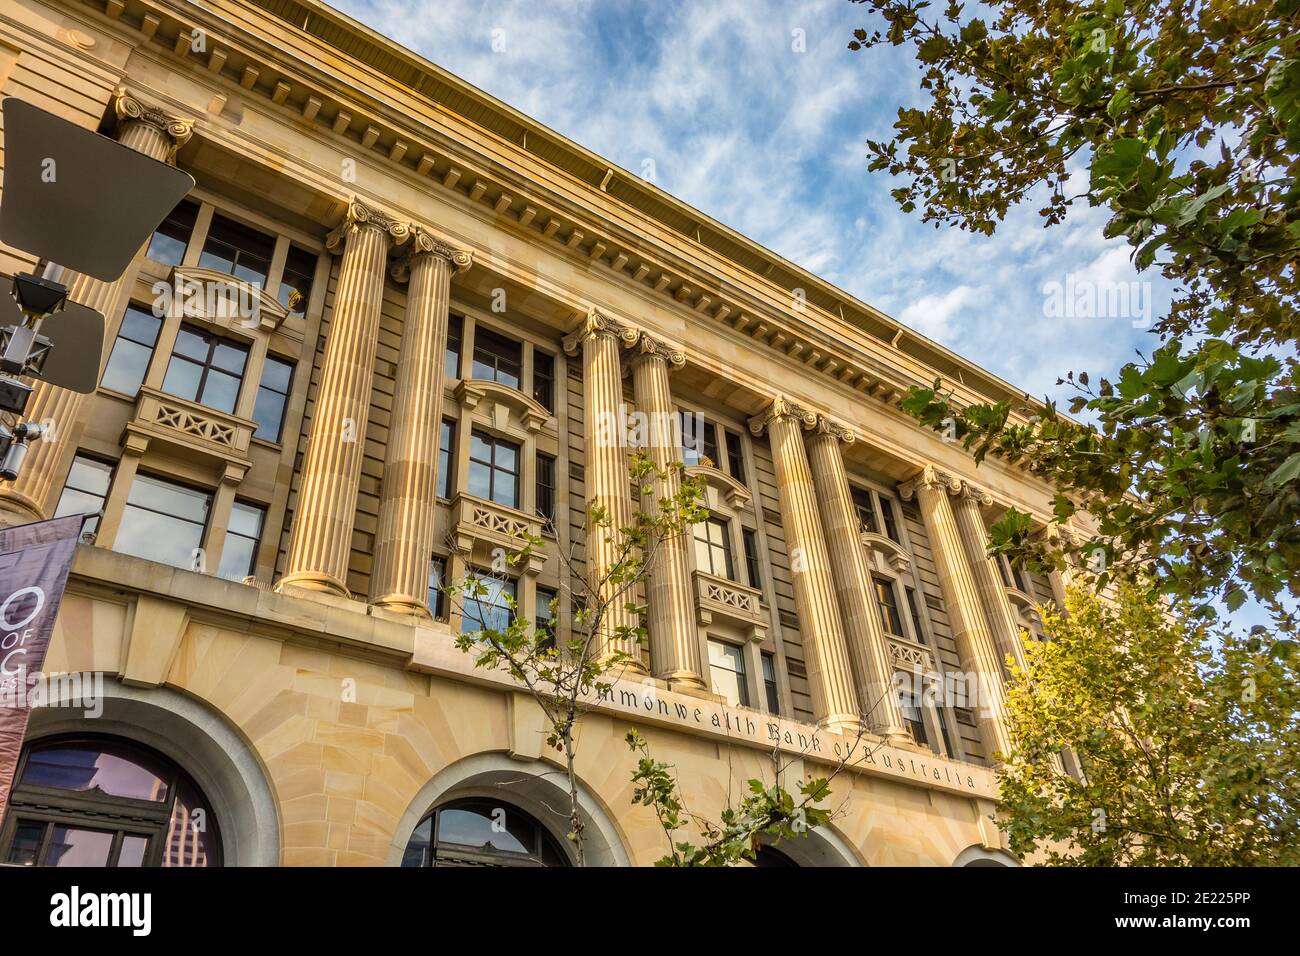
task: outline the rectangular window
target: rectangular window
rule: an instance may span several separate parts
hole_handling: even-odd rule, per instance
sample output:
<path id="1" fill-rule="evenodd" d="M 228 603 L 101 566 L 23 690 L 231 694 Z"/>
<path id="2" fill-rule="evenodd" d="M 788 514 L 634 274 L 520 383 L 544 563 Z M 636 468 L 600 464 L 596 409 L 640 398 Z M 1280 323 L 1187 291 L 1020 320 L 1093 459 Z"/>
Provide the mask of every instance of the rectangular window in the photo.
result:
<path id="1" fill-rule="evenodd" d="M 771 652 L 762 652 L 761 657 L 764 686 L 767 709 L 769 713 L 776 715 L 780 713 L 779 698 L 774 657 Z"/>
<path id="2" fill-rule="evenodd" d="M 161 320 L 143 307 L 131 305 L 126 310 L 101 381 L 101 387 L 132 396 L 136 395 L 145 378 L 161 328 Z"/>
<path id="3" fill-rule="evenodd" d="M 534 622 L 536 634 L 536 641 L 540 647 L 555 647 L 556 637 L 552 605 L 556 600 L 557 594 L 554 590 L 538 587 L 536 591 L 536 610 Z"/>
<path id="4" fill-rule="evenodd" d="M 450 498 L 453 466 L 453 449 L 455 442 L 456 424 L 454 420 L 448 419 L 443 419 L 441 424 L 438 471 L 437 478 L 437 495 L 445 499 Z"/>
<path id="5" fill-rule="evenodd" d="M 519 388 L 522 368 L 522 344 L 479 325 L 475 330 L 473 353 L 472 378 L 493 381 L 514 388 Z"/>
<path id="6" fill-rule="evenodd" d="M 460 370 L 463 338 L 463 316 L 453 313 L 449 315 L 445 359 L 444 375 L 449 380 L 459 379 L 461 374 Z"/>
<path id="7" fill-rule="evenodd" d="M 519 445 L 474 429 L 471 436 L 469 479 L 469 493 L 480 498 L 487 499 L 512 508 L 518 508 L 518 485 Z"/>
<path id="8" fill-rule="evenodd" d="M 887 579 L 876 577 L 874 579 L 882 625 L 886 633 L 894 636 L 903 637 L 904 633 L 902 626 L 893 583 Z"/>
<path id="9" fill-rule="evenodd" d="M 221 577 L 238 581 L 253 574 L 265 517 L 265 508 L 247 502 L 234 501 L 226 534 L 218 573 Z"/>
<path id="10" fill-rule="evenodd" d="M 681 411 L 679 414 L 681 418 L 682 458 L 683 463 L 688 466 L 701 464 L 706 458 L 712 467 L 721 468 L 716 426 L 698 414 Z"/>
<path id="11" fill-rule="evenodd" d="M 212 501 L 212 494 L 139 472 L 133 481 L 123 513 L 114 547 L 117 551 L 174 566 L 194 570 L 202 570 L 201 549 Z"/>
<path id="12" fill-rule="evenodd" d="M 554 412 L 555 402 L 554 390 L 555 360 L 554 355 L 534 349 L 533 358 L 533 398 L 549 412 Z"/>
<path id="13" fill-rule="evenodd" d="M 745 546 L 745 572 L 749 577 L 749 586 L 758 590 L 763 590 L 763 568 L 758 559 L 758 532 L 751 528 L 740 528 L 740 537 Z"/>
<path id="14" fill-rule="evenodd" d="M 199 266 L 222 272 L 261 288 L 265 288 L 275 244 L 273 237 L 218 214 L 213 217 L 199 262 Z"/>
<path id="15" fill-rule="evenodd" d="M 854 507 L 860 523 L 860 529 L 865 532 L 874 533 L 879 533 L 871 492 L 855 486 L 851 486 L 851 495 Z"/>
<path id="16" fill-rule="evenodd" d="M 94 532 L 98 526 L 99 517 L 110 486 L 115 465 L 80 454 L 76 454 L 55 511 L 54 518 L 75 514 L 95 515 L 83 523 L 83 533 Z"/>
<path id="17" fill-rule="evenodd" d="M 308 304 L 319 256 L 290 244 L 280 284 L 278 300 L 291 314 L 304 314 Z"/>
<path id="18" fill-rule="evenodd" d="M 508 628 L 513 618 L 517 599 L 517 583 L 512 579 L 493 578 L 482 572 L 471 571 L 466 582 L 466 590 L 463 595 L 463 613 L 461 625 L 461 633 L 473 633 L 485 630 L 502 632 Z M 482 593 L 474 594 L 478 589 L 474 582 L 481 585 Z"/>
<path id="19" fill-rule="evenodd" d="M 883 497 L 878 497 L 886 536 L 896 543 L 901 543 L 900 537 L 896 523 L 892 501 Z"/>
<path id="20" fill-rule="evenodd" d="M 427 602 L 435 620 L 444 621 L 448 619 L 447 609 L 448 605 L 447 596 L 443 590 L 446 571 L 446 560 L 442 557 L 436 556 L 431 559 L 427 588 Z"/>
<path id="21" fill-rule="evenodd" d="M 923 628 L 915 589 L 909 586 L 905 586 L 906 599 L 914 632 L 913 637 L 919 643 L 926 643 L 925 632 Z"/>
<path id="22" fill-rule="evenodd" d="M 709 660 L 713 691 L 722 696 L 731 706 L 748 706 L 749 702 L 743 653 L 741 647 L 710 638 L 708 642 Z"/>
<path id="23" fill-rule="evenodd" d="M 150 241 L 146 254 L 149 259 L 162 264 L 172 266 L 181 265 L 195 224 L 199 207 L 193 200 L 183 199 L 167 216 L 155 231 Z"/>
<path id="24" fill-rule="evenodd" d="M 745 484 L 745 473 L 742 440 L 740 435 L 724 429 L 729 474 L 740 483 Z"/>
<path id="25" fill-rule="evenodd" d="M 282 438 L 283 421 L 294 370 L 293 363 L 267 354 L 264 363 L 252 418 L 258 423 L 254 436 L 278 444 Z"/>
<path id="26" fill-rule="evenodd" d="M 716 518 L 710 518 L 694 526 L 694 534 L 696 561 L 698 569 L 715 576 L 734 580 L 734 571 L 728 526 L 726 522 Z"/>
<path id="27" fill-rule="evenodd" d="M 943 745 L 943 755 L 948 756 L 953 756 L 955 752 L 952 745 L 946 718 L 944 710 L 936 707 L 935 712 L 939 729 L 942 737 Z"/>
<path id="28" fill-rule="evenodd" d="M 248 355 L 248 346 L 231 342 L 193 326 L 183 325 L 179 330 L 162 388 L 167 393 L 228 413 L 234 412 Z"/>
<path id="29" fill-rule="evenodd" d="M 905 721 L 911 730 L 914 740 L 921 745 L 928 745 L 928 738 L 921 708 L 912 694 L 904 692 L 900 696 L 900 703 L 903 716 Z"/>
<path id="30" fill-rule="evenodd" d="M 556 508 L 555 465 L 556 459 L 548 454 L 538 453 L 536 461 L 536 512 L 548 521 L 554 524 Z"/>

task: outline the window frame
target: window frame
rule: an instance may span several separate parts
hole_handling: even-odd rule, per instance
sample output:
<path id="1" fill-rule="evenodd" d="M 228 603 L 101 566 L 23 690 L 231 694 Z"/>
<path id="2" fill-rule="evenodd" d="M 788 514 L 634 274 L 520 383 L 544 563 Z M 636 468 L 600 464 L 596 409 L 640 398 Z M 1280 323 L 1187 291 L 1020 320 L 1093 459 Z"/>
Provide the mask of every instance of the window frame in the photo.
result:
<path id="1" fill-rule="evenodd" d="M 710 677 L 710 687 L 713 692 L 725 698 L 725 694 L 720 694 L 714 680 L 714 670 L 724 670 L 735 675 L 739 700 L 734 704 L 728 701 L 729 706 L 751 707 L 748 674 L 744 646 L 728 640 L 710 635 L 706 638 L 706 650 L 711 650 L 714 644 L 734 652 L 738 668 L 733 670 L 714 663 L 711 652 L 708 657 L 708 662 Z"/>
<path id="2" fill-rule="evenodd" d="M 206 496 L 208 502 L 206 516 L 201 529 L 197 550 L 203 552 L 205 566 L 201 569 L 194 566 L 193 560 L 187 565 L 170 564 L 166 565 L 207 574 L 205 547 L 214 515 L 215 499 L 215 492 L 159 473 L 139 469 L 132 477 L 131 486 L 126 489 L 121 512 L 114 535 L 112 549 L 121 553 L 163 564 L 167 564 L 154 558 L 120 550 L 122 531 L 129 510 L 134 509 L 160 515 L 189 524 L 197 524 L 192 519 L 178 517 L 174 514 L 134 504 L 129 500 L 136 481 L 142 478 L 173 486 L 194 493 Z"/>
<path id="3" fill-rule="evenodd" d="M 99 380 L 99 388 L 115 395 L 120 395 L 135 399 L 149 377 L 149 373 L 157 357 L 157 347 L 166 321 L 165 317 L 155 316 L 152 310 L 132 301 L 127 305 L 110 349 L 108 359 Z M 105 383 L 112 369 L 114 357 L 119 341 L 125 341 L 130 344 L 147 350 L 147 356 L 141 376 L 133 391 L 128 392 Z M 147 316 L 158 324 L 151 344 L 147 344 L 126 334 L 126 317 L 133 311 Z"/>
<path id="4" fill-rule="evenodd" d="M 484 496 L 477 496 L 501 506 L 517 510 L 521 508 L 522 488 L 521 490 L 523 444 L 494 434 L 481 428 L 472 428 L 469 449 L 469 487 L 473 487 L 474 465 L 488 468 L 488 494 Z M 512 476 L 515 491 L 513 502 L 500 501 L 496 496 L 497 473 Z M 508 446 L 513 449 L 515 457 L 515 470 L 511 470 L 496 464 L 497 450 L 502 446 Z M 492 461 L 486 462 L 474 456 L 474 441 L 475 437 L 491 446 Z"/>
<path id="5" fill-rule="evenodd" d="M 285 421 L 289 400 L 293 391 L 294 383 L 299 363 L 269 352 L 264 357 L 257 388 L 253 411 L 251 417 L 257 424 L 252 439 L 277 446 L 283 444 Z M 262 423 L 256 419 L 257 406 L 264 392 L 281 397 L 281 403 L 279 417 L 279 427 L 274 438 L 259 434 Z M 267 366 L 274 362 L 287 366 L 289 371 L 288 383 L 283 393 L 265 384 Z"/>
<path id="6" fill-rule="evenodd" d="M 117 470 L 118 462 L 114 460 L 88 453 L 78 448 L 74 453 L 73 459 L 69 466 L 54 513 L 55 518 L 80 513 L 87 516 L 83 523 L 82 534 L 96 533 L 105 506 L 112 489 Z M 60 513 L 64 497 L 69 488 L 73 470 L 80 459 L 107 467 L 108 476 L 98 513 L 92 516 L 88 513 L 71 511 Z M 72 488 L 74 492 L 91 497 L 97 496 L 80 488 Z"/>
<path id="7" fill-rule="evenodd" d="M 170 396 L 197 404 L 222 414 L 234 415 L 239 406 L 245 385 L 252 349 L 250 343 L 221 335 L 212 330 L 190 322 L 180 322 L 159 391 Z M 218 375 L 236 378 L 237 383 L 231 409 L 225 409 L 204 400 L 210 373 L 215 371 Z M 173 366 L 177 362 L 199 367 L 200 373 L 193 397 L 169 390 L 166 385 Z M 202 362 L 176 350 L 181 334 L 188 333 L 202 338 L 207 346 L 207 356 Z M 237 350 L 243 354 L 243 363 L 238 374 L 214 364 L 217 350 L 221 345 Z"/>
<path id="8" fill-rule="evenodd" d="M 709 517 L 695 524 L 692 529 L 693 547 L 697 569 L 713 576 L 735 582 L 735 564 L 731 543 L 731 521 L 711 514 Z M 721 550 L 725 568 L 725 574 L 717 572 L 716 566 L 717 550 Z M 702 546 L 708 557 L 708 566 L 703 566 L 700 560 Z M 711 533 L 715 528 L 721 541 L 717 542 L 712 540 Z M 701 527 L 706 529 L 705 537 L 701 538 L 700 533 Z"/>
<path id="9" fill-rule="evenodd" d="M 476 381 L 490 381 L 519 391 L 523 383 L 524 342 L 510 337 L 482 323 L 476 323 L 473 334 L 473 340 L 470 352 L 471 363 L 470 378 Z M 516 364 L 512 382 L 502 380 L 502 362 Z M 495 344 L 503 349 L 516 348 L 518 355 L 517 359 L 500 351 L 491 351 L 484 343 L 486 342 Z M 492 376 L 482 376 L 477 373 L 480 365 L 491 369 Z M 480 360 L 480 351 L 492 359 L 491 363 Z"/>
<path id="10" fill-rule="evenodd" d="M 221 556 L 214 574 L 226 580 L 242 582 L 244 578 L 255 576 L 260 549 L 266 532 L 266 525 L 269 508 L 265 504 L 245 499 L 236 498 L 231 504 L 231 514 L 239 507 L 254 509 L 259 513 L 258 530 L 256 537 L 251 538 L 245 533 L 233 530 L 230 526 L 229 516 L 227 516 L 226 528 L 222 540 Z M 229 543 L 231 536 L 245 540 L 251 540 L 252 544 L 248 570 L 244 574 L 237 577 L 228 577 L 222 573 L 222 566 L 227 559 Z"/>

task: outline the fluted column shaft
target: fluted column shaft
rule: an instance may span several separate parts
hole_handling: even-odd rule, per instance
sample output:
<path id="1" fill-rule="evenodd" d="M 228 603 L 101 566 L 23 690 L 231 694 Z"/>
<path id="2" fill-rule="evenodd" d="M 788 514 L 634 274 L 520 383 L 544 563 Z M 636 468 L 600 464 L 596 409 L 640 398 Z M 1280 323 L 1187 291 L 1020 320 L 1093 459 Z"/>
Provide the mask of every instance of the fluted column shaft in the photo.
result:
<path id="1" fill-rule="evenodd" d="M 766 414 L 750 421 L 750 429 L 756 434 L 768 430 L 775 466 L 783 528 L 790 558 L 796 603 L 815 712 L 820 724 L 834 730 L 855 734 L 861 728 L 859 701 L 835 590 L 827 548 L 822 533 L 815 493 L 802 433 L 803 427 L 816 422 L 816 416 L 779 396 Z"/>
<path id="2" fill-rule="evenodd" d="M 672 534 L 665 538 L 650 563 L 647 587 L 648 623 L 651 665 L 654 675 L 675 684 L 696 688 L 704 688 L 699 640 L 694 621 L 694 601 L 691 584 L 686 537 L 682 534 Z M 637 355 L 630 361 L 636 407 L 650 422 L 647 454 L 662 477 L 655 480 L 653 501 L 643 502 L 643 507 L 657 509 L 659 500 L 675 499 L 681 489 L 680 471 L 673 466 L 680 461 L 680 451 L 673 440 L 673 429 L 666 427 L 674 412 L 669 383 L 669 370 L 684 365 L 685 356 L 642 333 L 637 346 Z"/>
<path id="3" fill-rule="evenodd" d="M 978 698 L 974 703 L 982 739 L 990 757 L 995 752 L 1006 754 L 1011 750 L 1005 722 L 1006 701 L 1001 662 L 994 637 L 985 618 L 977 584 L 964 551 L 961 533 L 949 499 L 950 494 L 960 490 L 961 482 L 928 467 L 920 476 L 900 489 L 905 501 L 916 495 L 929 540 L 963 674 L 976 677 Z"/>
<path id="4" fill-rule="evenodd" d="M 427 586 L 434 539 L 438 459 L 443 398 L 443 375 L 452 273 L 469 267 L 469 253 L 453 249 L 423 230 L 413 232 L 411 253 L 394 267 L 395 277 L 409 279 L 405 321 L 398 364 L 383 478 L 371 590 L 378 605 L 428 618 Z"/>
<path id="5" fill-rule="evenodd" d="M 52 514 L 84 427 L 80 414 L 85 395 L 37 380 L 22 418 L 49 426 L 49 436 L 32 444 L 18 480 L 0 487 L 0 524 L 8 525 L 40 520 Z M 125 92 L 119 92 L 114 104 L 118 122 L 118 142 L 157 161 L 169 161 L 177 147 L 187 141 L 192 133 L 192 122 L 168 116 L 159 109 L 144 104 Z M 66 280 L 71 300 L 100 312 L 105 318 L 105 339 L 100 368 L 106 363 L 117 316 L 124 306 L 134 276 L 129 273 L 115 281 L 106 282 L 75 273 Z"/>
<path id="6" fill-rule="evenodd" d="M 593 309 L 578 328 L 565 339 L 564 347 L 568 354 L 582 352 L 584 403 L 585 459 L 585 483 L 589 517 L 593 508 L 603 509 L 607 520 L 597 523 L 588 518 L 586 556 L 588 578 L 600 604 L 606 608 L 596 639 L 603 654 L 627 654 L 627 669 L 644 672 L 637 643 L 625 635 L 637 622 L 625 606 L 637 598 L 623 583 L 608 580 L 611 571 L 619 562 L 637 557 L 625 551 L 622 530 L 632 525 L 632 504 L 621 430 L 615 426 L 622 401 L 620 347 L 636 342 L 638 332 Z"/>
<path id="7" fill-rule="evenodd" d="M 405 239 L 409 228 L 354 201 L 342 225 L 328 238 L 331 251 L 342 249 L 342 260 L 295 512 L 282 587 L 290 585 L 348 595 L 346 580 L 368 414 L 388 252 L 393 241 Z"/>
<path id="8" fill-rule="evenodd" d="M 964 482 L 963 488 L 953 503 L 953 509 L 964 549 L 999 653 L 999 659 L 1005 668 L 1005 660 L 1009 655 L 1022 669 L 1026 663 L 1021 633 L 999 572 L 988 552 L 988 538 L 980 507 L 989 502 L 988 496 Z"/>
<path id="9" fill-rule="evenodd" d="M 852 502 L 841 445 L 855 440 L 852 434 L 821 417 L 806 443 L 819 510 L 825 531 L 830 563 L 861 711 L 871 731 L 883 736 L 905 740 L 910 739 L 892 679 L 893 670 L 886 638 L 874 597 L 874 585 L 859 529 L 859 520 Z"/>

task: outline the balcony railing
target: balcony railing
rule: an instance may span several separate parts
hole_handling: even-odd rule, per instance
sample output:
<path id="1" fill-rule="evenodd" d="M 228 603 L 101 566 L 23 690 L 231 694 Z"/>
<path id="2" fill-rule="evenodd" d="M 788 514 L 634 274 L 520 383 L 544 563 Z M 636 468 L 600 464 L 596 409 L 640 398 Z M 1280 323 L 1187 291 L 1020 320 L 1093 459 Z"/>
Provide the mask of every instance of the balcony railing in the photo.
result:
<path id="1" fill-rule="evenodd" d="M 141 453 L 146 447 L 161 445 L 184 458 L 203 460 L 233 469 L 240 479 L 250 465 L 249 446 L 257 423 L 147 387 L 142 387 L 139 392 L 133 417 L 127 424 L 123 444 L 133 444 Z"/>
<path id="2" fill-rule="evenodd" d="M 929 648 L 906 639 L 893 635 L 887 635 L 889 654 L 894 666 L 900 669 L 929 673 L 935 670 L 932 656 Z"/>
<path id="3" fill-rule="evenodd" d="M 544 518 L 497 503 L 460 492 L 453 500 L 450 530 L 452 546 L 475 564 L 491 561 L 494 550 L 503 549 L 507 552 L 517 551 L 526 544 L 526 536 L 541 537 Z M 527 566 L 519 569 L 535 574 L 540 572 L 545 556 L 539 553 L 530 555 Z"/>
<path id="4" fill-rule="evenodd" d="M 741 627 L 750 639 L 763 640 L 768 624 L 768 618 L 758 590 L 702 571 L 695 571 L 697 618 L 702 625 L 709 626 L 716 620 Z"/>

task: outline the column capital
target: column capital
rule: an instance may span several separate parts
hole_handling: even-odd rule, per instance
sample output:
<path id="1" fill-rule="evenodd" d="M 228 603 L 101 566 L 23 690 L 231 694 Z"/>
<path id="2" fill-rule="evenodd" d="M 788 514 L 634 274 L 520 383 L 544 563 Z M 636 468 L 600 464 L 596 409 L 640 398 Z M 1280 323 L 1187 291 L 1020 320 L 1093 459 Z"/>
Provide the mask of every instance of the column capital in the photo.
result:
<path id="1" fill-rule="evenodd" d="M 641 334 L 640 330 L 615 318 L 595 307 L 591 307 L 578 325 L 563 340 L 563 347 L 566 354 L 575 355 L 584 341 L 591 337 L 602 336 L 614 337 L 625 346 L 635 345 Z"/>
<path id="2" fill-rule="evenodd" d="M 686 360 L 685 352 L 676 346 L 645 331 L 638 329 L 636 341 L 630 345 L 631 354 L 628 363 L 629 371 L 632 364 L 645 359 L 655 359 L 665 362 L 670 371 L 684 367 Z"/>
<path id="3" fill-rule="evenodd" d="M 160 107 L 143 101 L 124 87 L 118 87 L 114 97 L 114 111 L 119 125 L 138 123 L 152 127 L 171 140 L 173 149 L 177 149 L 185 144 L 192 136 L 194 123 L 192 119 L 173 116 Z"/>
<path id="4" fill-rule="evenodd" d="M 981 507 L 987 507 L 993 503 L 993 497 L 989 492 L 973 483 L 963 479 L 960 483 L 960 488 L 956 493 L 959 499 L 972 502 Z"/>
<path id="5" fill-rule="evenodd" d="M 360 229 L 371 228 L 381 230 L 397 247 L 403 244 L 410 238 L 411 228 L 409 224 L 398 220 L 386 212 L 367 205 L 354 197 L 349 203 L 341 223 L 329 233 L 326 239 L 326 248 L 336 254 L 341 254 L 345 247 L 347 237 Z"/>
<path id="6" fill-rule="evenodd" d="M 427 255 L 439 256 L 447 261 L 453 275 L 465 271 L 471 267 L 473 262 L 473 252 L 455 246 L 434 232 L 416 224 L 409 224 L 410 240 L 403 253 L 393 264 L 391 271 L 393 278 L 400 282 L 408 281 L 411 267 L 418 256 Z"/>
<path id="7" fill-rule="evenodd" d="M 846 445 L 854 443 L 857 438 L 856 434 L 847 427 L 822 414 L 818 414 L 814 423 L 810 425 L 805 423 L 805 428 L 812 432 L 814 438 L 824 436 Z"/>
<path id="8" fill-rule="evenodd" d="M 926 465 L 919 474 L 912 479 L 899 485 L 899 494 L 903 500 L 910 501 L 917 492 L 927 490 L 943 490 L 951 494 L 956 494 L 962 491 L 964 483 L 962 479 L 940 469 L 933 465 Z"/>
<path id="9" fill-rule="evenodd" d="M 776 395 L 766 411 L 749 419 L 749 429 L 753 435 L 758 436 L 772 423 L 778 421 L 793 421 L 805 428 L 816 427 L 819 416 L 817 412 L 808 409 L 794 402 L 783 395 Z"/>

